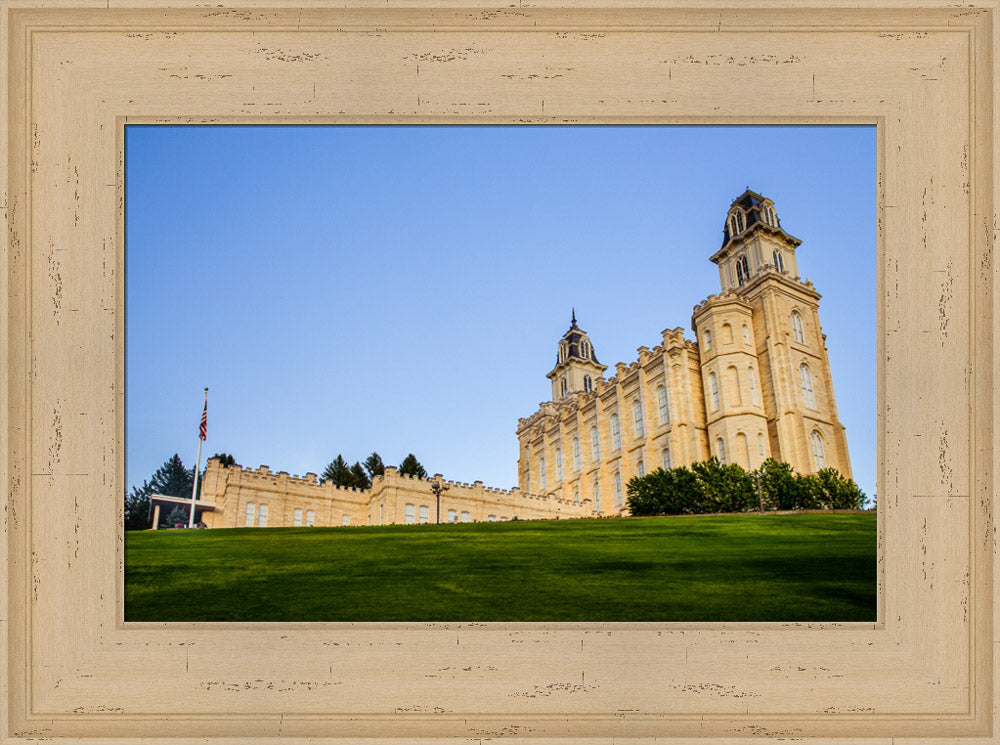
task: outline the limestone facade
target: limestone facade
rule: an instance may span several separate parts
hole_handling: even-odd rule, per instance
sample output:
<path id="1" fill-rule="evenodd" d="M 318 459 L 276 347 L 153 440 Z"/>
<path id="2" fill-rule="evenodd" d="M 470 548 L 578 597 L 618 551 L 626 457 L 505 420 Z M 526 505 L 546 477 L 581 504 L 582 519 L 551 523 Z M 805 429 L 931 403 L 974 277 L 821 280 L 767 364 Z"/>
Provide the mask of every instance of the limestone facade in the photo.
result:
<path id="1" fill-rule="evenodd" d="M 371 489 L 362 490 L 335 486 L 331 483 L 320 483 L 316 474 L 297 476 L 282 472 L 272 472 L 266 465 L 255 469 L 222 465 L 216 458 L 207 462 L 200 499 L 215 506 L 201 513 L 201 519 L 210 528 L 315 526 L 320 527 L 422 523 L 477 522 L 588 517 L 596 515 L 589 501 L 569 502 L 552 495 L 529 494 L 517 488 L 506 490 L 486 487 L 479 480 L 471 484 L 446 480 L 440 475 L 425 479 L 401 474 L 393 467 L 386 467 L 384 475 L 374 476 Z M 440 487 L 440 514 L 435 490 Z"/>
<path id="2" fill-rule="evenodd" d="M 553 398 L 518 424 L 520 489 L 553 495 L 569 502 L 590 497 L 596 514 L 625 514 L 626 482 L 655 468 L 687 465 L 713 456 L 753 471 L 768 457 L 787 462 L 803 474 L 831 466 L 850 478 L 851 470 L 844 427 L 838 419 L 825 341 L 818 318 L 819 295 L 810 282 L 799 279 L 796 250 L 802 241 L 783 231 L 773 201 L 748 190 L 733 202 L 726 216 L 722 247 L 709 259 L 718 265 L 722 292 L 695 305 L 691 320 L 697 341 L 685 340 L 682 327 L 664 330 L 661 343 L 651 349 L 639 347 L 637 361 L 617 364 L 613 375 L 605 379 L 591 340 L 572 317 L 570 328 L 557 345 L 557 365 L 546 375 L 552 382 Z"/>

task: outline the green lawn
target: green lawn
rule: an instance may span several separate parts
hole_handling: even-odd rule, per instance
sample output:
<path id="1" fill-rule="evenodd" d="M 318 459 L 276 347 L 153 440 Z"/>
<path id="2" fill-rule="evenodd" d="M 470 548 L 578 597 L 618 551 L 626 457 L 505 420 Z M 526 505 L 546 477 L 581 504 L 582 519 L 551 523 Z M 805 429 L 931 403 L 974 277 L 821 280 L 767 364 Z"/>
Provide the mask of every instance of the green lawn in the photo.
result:
<path id="1" fill-rule="evenodd" d="M 379 527 L 246 529 L 130 532 L 125 535 L 125 617 L 127 621 L 870 621 L 876 620 L 876 523 L 874 513 L 580 520 Z"/>

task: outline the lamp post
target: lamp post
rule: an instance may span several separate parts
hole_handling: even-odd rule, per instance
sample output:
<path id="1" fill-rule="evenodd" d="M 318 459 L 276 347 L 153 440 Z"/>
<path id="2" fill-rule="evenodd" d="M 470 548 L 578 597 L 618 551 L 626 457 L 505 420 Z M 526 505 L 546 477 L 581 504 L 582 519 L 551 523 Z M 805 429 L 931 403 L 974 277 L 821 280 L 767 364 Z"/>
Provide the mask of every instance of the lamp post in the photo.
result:
<path id="1" fill-rule="evenodd" d="M 440 524 L 440 501 L 441 493 L 449 489 L 448 485 L 444 485 L 440 480 L 436 480 L 431 483 L 431 489 L 436 498 L 436 524 Z"/>

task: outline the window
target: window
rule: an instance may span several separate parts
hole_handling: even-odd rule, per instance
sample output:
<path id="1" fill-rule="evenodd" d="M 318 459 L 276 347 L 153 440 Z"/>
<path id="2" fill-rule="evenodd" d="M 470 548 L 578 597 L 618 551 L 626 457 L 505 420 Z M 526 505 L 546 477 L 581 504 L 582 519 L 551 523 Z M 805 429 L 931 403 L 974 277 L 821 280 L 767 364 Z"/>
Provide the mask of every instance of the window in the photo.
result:
<path id="1" fill-rule="evenodd" d="M 563 481 L 563 470 L 562 455 L 561 448 L 557 448 L 555 453 L 556 461 L 556 479 L 557 483 Z"/>
<path id="2" fill-rule="evenodd" d="M 669 403 L 667 389 L 662 385 L 657 388 L 657 396 L 659 415 L 659 424 L 665 424 L 669 422 Z"/>
<path id="3" fill-rule="evenodd" d="M 301 526 L 302 522 L 302 512 L 301 508 L 297 508 L 293 510 L 293 526 Z"/>
<path id="4" fill-rule="evenodd" d="M 560 363 L 566 361 L 568 357 L 568 345 L 566 341 L 560 341 L 558 349 L 558 358 Z"/>
<path id="5" fill-rule="evenodd" d="M 703 330 L 704 342 L 704 347 L 706 351 L 712 350 L 712 335 L 710 330 L 706 328 Z"/>
<path id="6" fill-rule="evenodd" d="M 748 442 L 746 435 L 742 432 L 738 432 L 736 436 L 736 450 L 735 455 L 737 463 L 744 464 L 749 468 L 750 466 L 750 458 Z"/>
<path id="7" fill-rule="evenodd" d="M 471 514 L 467 511 L 462 511 L 460 514 L 460 521 L 463 523 L 467 523 L 471 522 Z"/>
<path id="8" fill-rule="evenodd" d="M 749 345 L 750 341 L 748 328 L 746 324 L 742 324 L 742 335 L 744 344 Z"/>
<path id="9" fill-rule="evenodd" d="M 772 205 L 765 205 L 763 209 L 763 214 L 765 222 L 769 225 L 776 227 L 778 227 L 778 222 L 775 210 Z"/>
<path id="10" fill-rule="evenodd" d="M 615 496 L 616 506 L 622 506 L 621 478 L 620 472 L 616 471 L 614 476 L 615 488 Z"/>
<path id="11" fill-rule="evenodd" d="M 613 446 L 614 451 L 620 450 L 621 446 L 621 436 L 619 419 L 617 413 L 613 413 L 611 417 L 611 422 Z"/>
<path id="12" fill-rule="evenodd" d="M 811 434 L 811 438 L 814 466 L 817 471 L 826 467 L 825 460 L 825 451 L 823 439 L 821 433 L 817 430 L 813 430 Z"/>
<path id="13" fill-rule="evenodd" d="M 737 405 L 742 404 L 742 395 L 738 373 L 738 369 L 734 366 L 730 366 L 729 369 L 733 384 L 733 390 L 735 395 L 733 397 L 733 403 Z"/>
<path id="14" fill-rule="evenodd" d="M 800 375 L 802 388 L 803 398 L 806 405 L 811 408 L 815 408 L 816 404 L 811 373 L 807 365 L 804 362 L 800 367 Z"/>
<path id="15" fill-rule="evenodd" d="M 404 510 L 404 524 L 410 525 L 415 523 L 415 505 L 410 503 L 406 503 Z"/>
<path id="16" fill-rule="evenodd" d="M 547 486 L 546 463 L 544 456 L 539 459 L 539 481 L 540 487 L 543 491 Z"/>
<path id="17" fill-rule="evenodd" d="M 579 471 L 581 467 L 580 444 L 578 437 L 574 437 L 573 442 L 573 451 L 574 467 L 576 471 Z"/>
<path id="18" fill-rule="evenodd" d="M 720 437 L 716 440 L 718 458 L 721 464 L 726 464 L 726 451 L 724 439 Z"/>
<path id="19" fill-rule="evenodd" d="M 720 409 L 720 402 L 718 382 L 717 377 L 715 372 L 710 372 L 709 377 L 710 396 L 712 404 L 712 410 L 714 411 Z"/>
<path id="20" fill-rule="evenodd" d="M 601 513 L 601 505 L 600 490 L 599 483 L 595 482 L 593 490 L 593 494 L 594 508 L 597 513 Z"/>
<path id="21" fill-rule="evenodd" d="M 501 516 L 499 519 L 500 522 L 506 522 L 508 521 L 508 517 L 506 516 Z"/>
<path id="22" fill-rule="evenodd" d="M 583 387 L 585 392 L 592 392 L 592 379 L 590 375 L 584 375 L 583 380 Z"/>
<path id="23" fill-rule="evenodd" d="M 488 515 L 487 516 L 487 521 L 490 522 L 494 522 L 497 520 L 496 515 L 490 514 Z"/>
<path id="24" fill-rule="evenodd" d="M 568 392 L 568 386 L 566 378 L 562 377 L 560 381 L 560 387 L 561 397 L 566 397 Z"/>
<path id="25" fill-rule="evenodd" d="M 448 509 L 447 514 L 447 523 L 453 523 L 457 522 L 457 511 L 454 509 Z"/>
<path id="26" fill-rule="evenodd" d="M 733 343 L 733 335 L 732 326 L 728 323 L 724 323 L 722 327 L 722 332 L 723 342 L 729 344 Z"/>
<path id="27" fill-rule="evenodd" d="M 801 344 L 805 344 L 804 331 L 801 315 L 796 311 L 792 311 L 791 318 L 793 333 L 793 337 L 795 341 Z"/>
<path id="28" fill-rule="evenodd" d="M 758 454 L 761 461 L 765 460 L 765 441 L 763 435 L 760 433 L 758 433 L 757 438 L 758 450 Z"/>
<path id="29" fill-rule="evenodd" d="M 644 436 L 644 430 L 641 401 L 637 398 L 633 403 L 633 416 L 635 436 L 638 438 Z"/>
<path id="30" fill-rule="evenodd" d="M 638 476 L 641 477 L 645 476 L 644 463 L 641 457 L 637 462 L 636 471 Z"/>
<path id="31" fill-rule="evenodd" d="M 254 524 L 256 507 L 255 503 L 249 502 L 246 505 L 245 526 L 253 526 Z"/>
<path id="32" fill-rule="evenodd" d="M 307 527 L 314 527 L 315 514 L 313 510 L 306 510 L 306 521 L 305 523 Z"/>
<path id="33" fill-rule="evenodd" d="M 421 524 L 427 524 L 429 521 L 429 507 L 426 505 L 420 505 L 418 509 L 418 522 Z"/>
<path id="34" fill-rule="evenodd" d="M 592 449 L 593 459 L 595 462 L 599 462 L 601 457 L 600 448 L 600 443 L 598 429 L 596 426 L 592 426 L 591 429 Z"/>
<path id="35" fill-rule="evenodd" d="M 775 250 L 772 255 L 774 265 L 776 269 L 780 272 L 784 272 L 784 267 L 783 256 L 780 251 Z"/>
<path id="36" fill-rule="evenodd" d="M 580 356 L 585 359 L 590 359 L 590 346 L 588 340 L 580 340 Z"/>
<path id="37" fill-rule="evenodd" d="M 732 213 L 730 220 L 730 231 L 733 236 L 743 232 L 745 225 L 745 219 L 742 211 L 737 210 Z"/>
<path id="38" fill-rule="evenodd" d="M 748 383 L 751 395 L 752 404 L 757 405 L 759 402 L 757 392 L 756 377 L 752 367 L 748 367 L 747 371 L 748 375 Z"/>
<path id="39" fill-rule="evenodd" d="M 349 526 L 350 524 L 350 519 L 349 515 L 344 514 L 342 517 L 341 525 L 344 526 Z"/>
<path id="40" fill-rule="evenodd" d="M 268 517 L 268 504 L 261 504 L 259 508 L 258 519 L 258 527 L 267 527 Z"/>
<path id="41" fill-rule="evenodd" d="M 664 470 L 668 470 L 672 468 L 671 463 L 671 457 L 669 447 L 663 449 L 662 454 L 662 467 Z"/>
<path id="42" fill-rule="evenodd" d="M 750 275 L 748 259 L 745 254 L 737 258 L 736 263 L 737 276 L 738 284 L 741 286 L 749 279 Z"/>

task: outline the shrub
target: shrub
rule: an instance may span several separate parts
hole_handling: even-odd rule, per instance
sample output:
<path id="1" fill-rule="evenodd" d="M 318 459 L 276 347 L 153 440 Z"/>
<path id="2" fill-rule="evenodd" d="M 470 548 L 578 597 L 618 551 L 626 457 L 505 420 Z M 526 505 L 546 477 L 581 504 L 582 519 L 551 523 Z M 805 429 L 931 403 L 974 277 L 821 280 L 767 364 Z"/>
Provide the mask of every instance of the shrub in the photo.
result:
<path id="1" fill-rule="evenodd" d="M 817 500 L 822 508 L 831 509 L 863 509 L 868 498 L 853 480 L 843 476 L 835 468 L 823 468 L 814 477 L 817 483 Z"/>
<path id="2" fill-rule="evenodd" d="M 717 458 L 713 457 L 707 461 L 694 463 L 691 468 L 701 483 L 703 495 L 703 512 L 738 512 L 747 511 L 757 506 L 757 501 L 754 482 L 749 474 L 738 464 L 722 464 Z"/>
<path id="3" fill-rule="evenodd" d="M 694 473 L 683 466 L 667 470 L 660 468 L 644 476 L 631 479 L 627 486 L 627 505 L 632 515 L 640 516 L 694 514 L 702 512 L 703 494 L 701 483 Z"/>
<path id="4" fill-rule="evenodd" d="M 802 500 L 800 492 L 802 485 L 798 480 L 794 471 L 789 464 L 768 457 L 761 466 L 761 485 L 765 509 L 782 510 L 788 510 L 797 509 Z"/>

